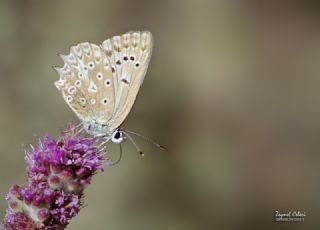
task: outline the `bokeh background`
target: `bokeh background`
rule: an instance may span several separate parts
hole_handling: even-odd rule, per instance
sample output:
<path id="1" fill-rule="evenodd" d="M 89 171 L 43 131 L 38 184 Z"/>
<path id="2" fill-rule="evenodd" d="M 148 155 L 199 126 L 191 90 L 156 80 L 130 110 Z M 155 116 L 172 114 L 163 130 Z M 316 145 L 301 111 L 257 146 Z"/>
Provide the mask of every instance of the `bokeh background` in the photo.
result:
<path id="1" fill-rule="evenodd" d="M 22 144 L 36 143 L 34 134 L 41 136 L 47 133 L 56 137 L 68 121 L 78 121 L 53 85 L 58 76 L 50 67 L 63 64 L 57 53 L 67 53 L 70 46 L 83 41 L 100 43 L 108 37 L 129 31 L 147 29 L 154 33 L 155 43 L 153 55 L 146 78 L 135 105 L 123 127 L 138 132 L 155 139 L 169 148 L 170 152 L 163 152 L 140 139 L 136 140 L 147 155 L 144 159 L 140 157 L 129 143 L 125 143 L 123 160 L 117 166 L 108 168 L 94 178 L 92 185 L 87 188 L 85 200 L 87 205 L 71 223 L 67 229 L 164 230 L 259 229 L 319 229 L 320 225 L 320 166 L 319 144 L 320 126 L 320 17 L 320 8 L 316 1 L 277 1 L 165 0 L 161 1 L 139 0 L 111 0 L 107 1 L 61 0 L 50 1 L 16 0 L 0 0 L 0 106 L 0 143 L 1 149 L 0 172 L 0 215 L 2 219 L 7 204 L 4 197 L 12 183 L 23 184 L 26 178 L 24 167 Z M 274 223 L 275 210 L 286 211 L 292 210 L 306 211 L 305 223 Z M 116 155 L 119 147 L 111 145 L 109 149 Z"/>

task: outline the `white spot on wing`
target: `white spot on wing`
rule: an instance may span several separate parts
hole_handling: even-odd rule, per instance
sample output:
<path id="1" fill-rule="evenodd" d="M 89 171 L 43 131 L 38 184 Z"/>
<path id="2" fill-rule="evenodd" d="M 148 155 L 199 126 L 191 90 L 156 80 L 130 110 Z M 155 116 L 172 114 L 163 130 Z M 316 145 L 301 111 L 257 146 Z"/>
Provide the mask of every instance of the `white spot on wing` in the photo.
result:
<path id="1" fill-rule="evenodd" d="M 106 79 L 108 80 L 105 80 L 104 84 L 105 82 L 105 86 L 110 86 L 111 81 L 109 80 L 111 79 Z"/>
<path id="2" fill-rule="evenodd" d="M 93 69 L 94 67 L 94 62 L 90 62 L 88 63 L 89 69 Z"/>
<path id="3" fill-rule="evenodd" d="M 130 82 L 130 78 L 129 75 L 125 72 L 124 71 L 122 78 L 121 77 L 121 82 L 123 82 L 127 84 L 131 83 Z"/>
<path id="4" fill-rule="evenodd" d="M 84 98 L 80 98 L 80 102 L 83 106 L 86 102 L 86 99 Z"/>
<path id="5" fill-rule="evenodd" d="M 97 92 L 97 87 L 95 83 L 91 80 L 89 84 L 88 91 L 88 92 L 93 93 Z"/>
<path id="6" fill-rule="evenodd" d="M 74 94 L 76 92 L 76 88 L 73 86 L 72 86 L 68 88 L 68 93 L 70 94 Z"/>
<path id="7" fill-rule="evenodd" d="M 96 77 L 98 80 L 102 80 L 103 79 L 103 75 L 100 71 L 99 73 L 97 73 Z"/>
<path id="8" fill-rule="evenodd" d="M 101 101 L 102 104 L 106 105 L 108 102 L 108 98 L 103 98 Z"/>
<path id="9" fill-rule="evenodd" d="M 81 80 L 77 80 L 76 82 L 75 80 L 75 85 L 76 87 L 80 87 L 82 84 Z"/>
<path id="10" fill-rule="evenodd" d="M 89 56 L 90 54 L 90 46 L 88 42 L 84 42 L 86 43 L 82 43 L 82 48 L 83 50 L 86 54 L 87 55 Z"/>
<path id="11" fill-rule="evenodd" d="M 63 85 L 64 86 L 66 80 L 63 80 L 61 79 L 59 80 L 54 83 L 55 85 L 58 89 L 59 91 Z"/>
<path id="12" fill-rule="evenodd" d="M 84 79 L 83 73 L 82 72 L 78 72 L 78 76 L 80 79 Z"/>
<path id="13" fill-rule="evenodd" d="M 68 95 L 66 98 L 67 103 L 68 102 L 72 102 L 73 99 L 72 96 Z"/>

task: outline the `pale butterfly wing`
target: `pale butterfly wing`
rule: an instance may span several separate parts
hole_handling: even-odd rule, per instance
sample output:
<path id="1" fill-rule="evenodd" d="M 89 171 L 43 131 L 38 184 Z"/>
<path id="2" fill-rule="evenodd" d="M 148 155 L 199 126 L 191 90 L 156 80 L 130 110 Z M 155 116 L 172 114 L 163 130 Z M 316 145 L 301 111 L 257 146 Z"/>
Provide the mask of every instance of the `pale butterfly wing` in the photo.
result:
<path id="1" fill-rule="evenodd" d="M 147 31 L 142 31 L 140 32 L 129 32 L 122 35 L 113 37 L 104 41 L 101 46 L 105 53 L 112 67 L 115 71 L 116 80 L 114 84 L 115 94 L 115 98 L 113 114 L 110 121 L 107 123 L 111 131 L 119 127 L 123 122 L 132 108 L 140 87 L 143 82 L 151 56 L 153 44 L 152 34 Z"/>
<path id="2" fill-rule="evenodd" d="M 59 80 L 55 82 L 56 87 L 62 92 L 63 97 L 66 102 L 82 121 L 90 123 L 93 119 L 102 124 L 107 124 L 114 112 L 114 103 L 115 93 L 114 88 L 115 78 L 108 60 L 102 49 L 97 45 L 85 42 L 72 47 L 71 47 L 69 55 L 61 55 L 64 62 L 64 66 L 56 69 L 60 76 Z"/>
<path id="3" fill-rule="evenodd" d="M 130 111 L 134 102 L 145 75 L 151 55 L 153 43 L 151 33 L 146 30 L 141 32 L 129 32 L 120 36 L 115 36 L 103 42 L 101 46 L 85 42 L 72 47 L 69 55 L 61 55 L 65 65 L 61 68 L 56 68 L 60 76 L 59 80 L 55 82 L 56 87 L 61 91 L 66 102 L 81 120 L 86 130 L 91 134 L 98 136 L 110 136 L 122 123 Z"/>

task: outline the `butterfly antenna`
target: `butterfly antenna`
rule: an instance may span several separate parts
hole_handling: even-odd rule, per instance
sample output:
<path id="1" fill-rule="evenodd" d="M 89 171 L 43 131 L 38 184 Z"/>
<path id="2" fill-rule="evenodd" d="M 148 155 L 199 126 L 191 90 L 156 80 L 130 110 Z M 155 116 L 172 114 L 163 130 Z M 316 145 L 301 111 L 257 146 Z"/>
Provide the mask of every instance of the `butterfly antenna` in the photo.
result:
<path id="1" fill-rule="evenodd" d="M 138 133 L 131 131 L 125 130 L 126 132 L 140 137 L 145 140 L 153 144 L 157 147 L 164 151 L 168 151 L 169 150 L 165 147 L 159 144 L 150 138 L 144 136 Z"/>
<path id="2" fill-rule="evenodd" d="M 144 154 L 137 144 L 135 142 L 133 139 L 127 132 L 123 131 L 123 133 L 127 136 L 125 137 L 129 137 L 128 138 L 132 143 L 136 149 L 139 154 L 140 154 L 143 158 Z"/>

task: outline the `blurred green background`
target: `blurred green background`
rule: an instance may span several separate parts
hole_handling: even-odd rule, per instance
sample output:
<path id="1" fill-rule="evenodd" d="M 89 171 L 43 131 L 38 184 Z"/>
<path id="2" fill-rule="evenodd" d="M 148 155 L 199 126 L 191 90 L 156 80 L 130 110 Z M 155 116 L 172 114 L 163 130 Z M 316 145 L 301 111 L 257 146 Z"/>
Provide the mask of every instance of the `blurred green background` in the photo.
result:
<path id="1" fill-rule="evenodd" d="M 1 181 L 0 190 L 1 220 L 7 205 L 4 197 L 12 183 L 23 184 L 26 178 L 22 144 L 36 143 L 34 134 L 41 136 L 47 133 L 56 137 L 69 121 L 78 121 L 53 85 L 58 76 L 50 66 L 63 65 L 57 53 L 67 53 L 70 46 L 83 41 L 87 41 L 99 44 L 106 38 L 132 30 L 150 30 L 155 38 L 154 52 L 147 75 L 136 102 L 123 127 L 155 139 L 169 148 L 170 152 L 162 152 L 140 138 L 136 140 L 147 155 L 142 160 L 130 143 L 125 143 L 123 160 L 117 166 L 108 168 L 94 178 L 92 185 L 87 188 L 85 201 L 87 205 L 71 223 L 68 229 L 164 230 L 259 229 L 320 229 L 319 137 L 320 131 L 320 62 L 320 8 L 316 1 L 273 1 L 165 0 L 161 1 L 133 0 L 88 1 L 78 0 L 33 1 L 29 0 L 0 0 L 0 78 L 0 134 L 1 154 L 0 169 Z M 286 211 L 290 210 L 307 211 L 305 223 L 274 223 L 275 210 Z M 110 152 L 116 155 L 119 146 L 110 145 Z"/>

